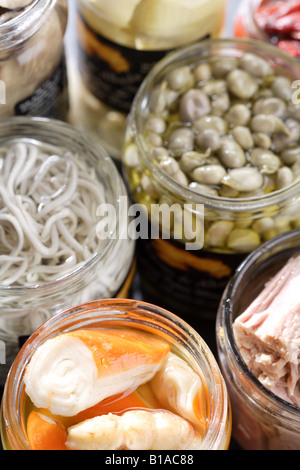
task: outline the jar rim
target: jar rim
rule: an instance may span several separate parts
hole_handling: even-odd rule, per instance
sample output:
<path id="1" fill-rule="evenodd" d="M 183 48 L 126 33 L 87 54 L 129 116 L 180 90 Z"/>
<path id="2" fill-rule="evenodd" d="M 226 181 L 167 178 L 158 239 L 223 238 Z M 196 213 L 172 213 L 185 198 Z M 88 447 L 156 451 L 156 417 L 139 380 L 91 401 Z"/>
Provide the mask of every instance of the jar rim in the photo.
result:
<path id="1" fill-rule="evenodd" d="M 0 120 L 0 133 L 3 137 L 3 141 L 9 140 L 9 137 L 5 130 L 18 129 L 18 138 L 23 137 L 22 130 L 32 132 L 32 136 L 40 130 L 46 139 L 58 135 L 66 141 L 75 142 L 89 150 L 89 160 L 99 161 L 100 158 L 106 167 L 109 178 L 106 182 L 109 186 L 112 195 L 110 201 L 105 201 L 113 204 L 116 209 L 119 205 L 120 201 L 119 189 L 123 189 L 125 195 L 125 187 L 122 183 L 117 168 L 109 155 L 106 151 L 99 143 L 87 138 L 84 132 L 72 126 L 65 122 L 50 118 L 36 117 L 24 117 L 13 117 Z M 118 241 L 118 237 L 111 236 L 102 241 L 96 252 L 82 264 L 69 273 L 49 282 L 45 282 L 26 286 L 4 286 L 0 284 L 0 295 L 12 294 L 17 295 L 26 295 L 32 293 L 45 293 L 46 290 L 53 291 L 58 287 L 63 289 L 70 283 L 74 282 L 82 276 L 82 274 L 92 268 L 107 256 L 107 254 Z M 118 232 L 120 223 L 119 216 L 119 212 L 116 211 L 117 220 L 115 228 Z M 2 142 L 0 137 L 0 147 Z"/>
<path id="2" fill-rule="evenodd" d="M 47 18 L 46 11 L 50 12 L 55 6 L 57 0 L 33 0 L 33 2 L 26 7 L 20 14 L 0 25 L 0 47 L 1 51 L 8 50 L 22 43 L 38 31 Z"/>
<path id="3" fill-rule="evenodd" d="M 260 6 L 264 0 L 245 0 L 245 7 L 243 11 L 243 4 L 242 6 L 243 22 L 244 20 L 247 30 L 247 32 L 253 39 L 256 38 L 263 41 L 270 42 L 270 37 L 266 34 L 264 30 L 260 29 L 255 18 L 255 14 L 257 10 Z"/>
<path id="4" fill-rule="evenodd" d="M 94 323 L 101 327 L 101 316 L 110 323 L 114 319 L 122 321 L 122 325 L 141 327 L 145 326 L 147 331 L 152 327 L 151 332 L 164 335 L 167 339 L 178 341 L 181 346 L 187 349 L 200 368 L 205 366 L 210 374 L 209 391 L 211 404 L 208 422 L 215 430 L 209 428 L 202 442 L 202 446 L 213 446 L 219 443 L 226 428 L 226 416 L 228 416 L 229 402 L 226 385 L 215 357 L 203 339 L 191 326 L 178 316 L 158 306 L 142 301 L 131 299 L 101 299 L 103 300 L 92 301 L 64 311 L 51 318 L 38 328 L 26 342 L 20 350 L 10 370 L 4 389 L 3 410 L 7 423 L 16 427 L 13 437 L 21 447 L 28 447 L 28 443 L 24 441 L 24 433 L 19 423 L 18 411 L 15 409 L 16 401 L 21 405 L 21 396 L 24 391 L 24 382 L 22 385 L 22 378 L 27 365 L 37 347 L 45 341 L 62 333 L 85 327 L 92 327 Z M 212 382 L 212 377 L 216 382 Z"/>
<path id="5" fill-rule="evenodd" d="M 283 399 L 275 394 L 262 384 L 247 365 L 242 357 L 235 339 L 233 328 L 233 322 L 232 299 L 237 286 L 243 277 L 253 265 L 263 256 L 275 248 L 279 248 L 283 244 L 293 241 L 299 242 L 299 252 L 300 250 L 300 229 L 296 229 L 277 236 L 268 241 L 263 244 L 249 255 L 245 259 L 239 266 L 227 286 L 220 304 L 220 311 L 218 316 L 223 318 L 217 320 L 217 323 L 221 322 L 224 327 L 229 346 L 233 354 L 236 365 L 243 375 L 246 380 L 253 388 L 261 393 L 273 403 L 274 407 L 274 411 L 280 407 L 279 414 L 284 410 L 292 416 L 296 416 L 300 418 L 300 407 L 297 406 Z M 260 400 L 252 397 L 261 407 Z"/>
<path id="6" fill-rule="evenodd" d="M 299 61 L 283 52 L 273 45 L 258 40 L 246 39 L 217 38 L 215 39 L 208 39 L 192 45 L 182 47 L 170 53 L 155 65 L 140 87 L 133 102 L 130 117 L 130 122 L 135 139 L 143 162 L 156 179 L 169 190 L 173 194 L 180 194 L 185 200 L 189 200 L 195 203 L 204 204 L 207 208 L 235 212 L 256 210 L 264 208 L 268 206 L 280 203 L 284 200 L 296 196 L 300 190 L 300 178 L 290 185 L 281 189 L 261 196 L 249 198 L 229 198 L 210 195 L 201 195 L 182 185 L 176 181 L 169 175 L 164 172 L 153 160 L 149 154 L 149 149 L 146 144 L 140 124 L 140 117 L 145 115 L 147 111 L 147 99 L 152 86 L 159 80 L 175 65 L 186 63 L 192 63 L 193 58 L 205 58 L 209 54 L 201 56 L 200 53 L 204 53 L 210 49 L 215 47 L 219 50 L 223 47 L 228 47 L 235 48 L 239 46 L 247 51 L 250 48 L 256 51 L 262 49 L 264 53 L 264 59 L 268 53 L 285 64 L 298 69 L 300 76 L 300 65 Z"/>

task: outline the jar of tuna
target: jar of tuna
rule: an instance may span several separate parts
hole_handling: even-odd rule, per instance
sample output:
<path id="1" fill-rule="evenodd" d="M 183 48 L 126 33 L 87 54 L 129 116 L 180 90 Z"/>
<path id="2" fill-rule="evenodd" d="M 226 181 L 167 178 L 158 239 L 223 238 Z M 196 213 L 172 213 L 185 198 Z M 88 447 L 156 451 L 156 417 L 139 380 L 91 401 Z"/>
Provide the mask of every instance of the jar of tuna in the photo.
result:
<path id="1" fill-rule="evenodd" d="M 156 306 L 132 300 L 102 300 L 75 307 L 55 316 L 38 329 L 29 339 L 19 353 L 12 367 L 5 386 L 2 409 L 1 428 L 3 446 L 5 450 L 222 450 L 228 449 L 231 433 L 231 413 L 225 384 L 214 356 L 201 338 L 190 326 L 174 315 Z M 192 464 L 193 454 L 182 453 L 183 459 L 189 456 Z"/>
<path id="2" fill-rule="evenodd" d="M 217 338 L 221 368 L 228 386 L 233 412 L 233 437 L 243 449 L 250 450 L 300 450 L 300 400 L 299 377 L 299 349 L 300 339 L 299 316 L 299 294 L 298 290 L 300 271 L 300 230 L 292 231 L 274 238 L 257 249 L 240 265 L 228 286 L 221 301 L 217 321 Z"/>
<path id="3" fill-rule="evenodd" d="M 72 78 L 72 93 L 73 97 L 72 122 L 80 125 L 103 144 L 114 158 L 119 161 L 121 156 L 124 128 L 133 99 L 142 81 L 155 63 L 173 49 L 207 37 L 219 37 L 224 23 L 226 0 L 159 0 L 154 2 L 150 0 L 115 0 L 111 2 L 106 0 L 77 0 L 77 31 L 78 41 L 77 62 Z"/>
<path id="4" fill-rule="evenodd" d="M 1 60 L 0 77 L 0 117 L 20 115 L 42 116 L 66 120 L 68 112 L 68 92 L 64 48 L 64 39 L 68 17 L 68 0 L 17 0 L 13 1 L 2 0 L 0 11 L 0 56 Z"/>
<path id="5" fill-rule="evenodd" d="M 300 191 L 300 126 L 298 105 L 293 103 L 292 81 L 300 74 L 300 63 L 271 45 L 257 41 L 216 39 L 189 46 L 169 55 L 152 70 L 139 90 L 132 108 L 126 131 L 123 154 L 124 174 L 133 203 L 140 205 L 144 218 L 144 230 L 137 234 L 138 251 L 137 260 L 145 298 L 183 315 L 215 319 L 222 294 L 230 278 L 241 261 L 264 242 L 281 233 L 290 231 L 299 225 Z"/>
<path id="6" fill-rule="evenodd" d="M 125 187 L 114 164 L 103 149 L 77 130 L 62 122 L 45 118 L 16 117 L 0 122 L 0 250 L 1 254 L 0 277 L 0 341 L 6 352 L 0 366 L 2 384 L 10 366 L 24 340 L 49 318 L 68 307 L 91 300 L 121 295 L 127 297 L 134 270 L 135 241 L 125 236 L 127 227 L 127 212 L 118 210 L 122 197 L 127 198 Z M 115 211 L 114 223 L 108 228 L 101 214 L 103 205 Z"/>

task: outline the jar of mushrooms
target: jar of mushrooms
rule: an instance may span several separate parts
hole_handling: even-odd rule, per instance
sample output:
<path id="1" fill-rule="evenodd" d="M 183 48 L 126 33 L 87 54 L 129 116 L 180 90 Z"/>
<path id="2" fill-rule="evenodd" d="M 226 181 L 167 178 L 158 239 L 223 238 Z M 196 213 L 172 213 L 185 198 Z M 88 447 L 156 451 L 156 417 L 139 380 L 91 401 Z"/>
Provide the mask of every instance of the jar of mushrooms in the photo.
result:
<path id="1" fill-rule="evenodd" d="M 68 10 L 68 0 L 0 0 L 0 118 L 18 115 L 35 115 L 62 119 L 66 119 L 68 111 L 68 104 L 67 83 L 63 41 L 67 24 Z"/>
<path id="2" fill-rule="evenodd" d="M 133 201 L 140 204 L 151 231 L 148 237 L 140 236 L 138 242 L 138 266 L 145 298 L 157 302 L 181 315 L 214 319 L 222 293 L 232 274 L 245 257 L 262 243 L 279 234 L 291 230 L 300 225 L 300 106 L 293 98 L 293 83 L 300 72 L 300 64 L 274 47 L 261 42 L 226 40 L 210 40 L 170 54 L 155 67 L 142 85 L 133 105 L 127 127 L 123 155 L 124 172 Z"/>

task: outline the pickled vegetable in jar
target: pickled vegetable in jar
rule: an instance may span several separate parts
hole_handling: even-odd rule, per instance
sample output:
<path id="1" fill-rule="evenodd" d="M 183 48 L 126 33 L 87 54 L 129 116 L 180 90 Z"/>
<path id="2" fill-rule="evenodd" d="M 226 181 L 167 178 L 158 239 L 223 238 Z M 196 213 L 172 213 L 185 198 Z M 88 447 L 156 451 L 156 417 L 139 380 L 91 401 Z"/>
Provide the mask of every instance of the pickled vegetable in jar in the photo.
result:
<path id="1" fill-rule="evenodd" d="M 0 71 L 0 117 L 5 117 L 17 115 L 31 115 L 56 118 L 66 120 L 69 106 L 68 99 L 68 91 L 64 49 L 64 37 L 67 24 L 68 12 L 67 0 L 41 0 L 37 1 L 29 0 L 20 0 L 12 2 L 4 0 L 0 2 L 0 56 L 1 60 Z"/>
<path id="2" fill-rule="evenodd" d="M 81 125 L 104 144 L 113 157 L 120 158 L 125 121 L 135 95 L 142 81 L 155 63 L 159 61 L 166 53 L 178 47 L 206 37 L 216 37 L 221 33 L 224 17 L 225 0 L 154 0 L 115 0 L 111 1 L 101 0 L 78 0 L 77 5 L 78 63 L 77 79 L 74 77 L 72 121 Z"/>
<path id="3" fill-rule="evenodd" d="M 225 40 L 210 40 L 171 54 L 157 65 L 144 82 L 135 100 L 127 127 L 123 156 L 124 171 L 133 201 L 142 205 L 150 226 L 159 227 L 159 237 L 138 238 L 138 266 L 147 301 L 163 302 L 164 307 L 175 309 L 176 313 L 201 317 L 214 318 L 224 289 L 233 273 L 244 257 L 270 238 L 299 226 L 299 156 L 300 128 L 298 106 L 292 103 L 292 82 L 299 72 L 299 63 L 272 46 L 261 42 Z"/>

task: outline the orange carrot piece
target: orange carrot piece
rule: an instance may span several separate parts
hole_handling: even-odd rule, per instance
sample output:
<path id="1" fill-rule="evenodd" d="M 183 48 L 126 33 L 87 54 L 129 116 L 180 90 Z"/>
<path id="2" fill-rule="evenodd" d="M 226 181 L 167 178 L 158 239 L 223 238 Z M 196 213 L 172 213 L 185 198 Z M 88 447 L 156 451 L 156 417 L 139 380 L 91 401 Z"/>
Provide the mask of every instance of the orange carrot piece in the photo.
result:
<path id="1" fill-rule="evenodd" d="M 32 411 L 28 417 L 27 426 L 27 435 L 29 444 L 32 450 L 67 450 L 65 443 L 67 440 L 67 433 L 63 425 L 57 421 L 54 420 L 35 411 Z"/>

